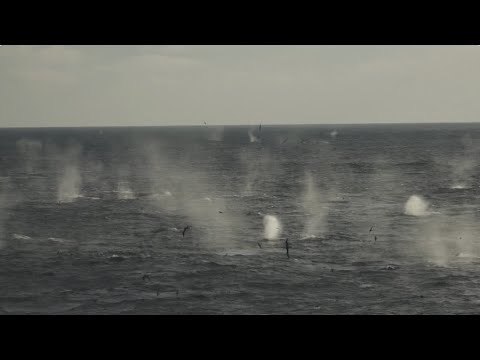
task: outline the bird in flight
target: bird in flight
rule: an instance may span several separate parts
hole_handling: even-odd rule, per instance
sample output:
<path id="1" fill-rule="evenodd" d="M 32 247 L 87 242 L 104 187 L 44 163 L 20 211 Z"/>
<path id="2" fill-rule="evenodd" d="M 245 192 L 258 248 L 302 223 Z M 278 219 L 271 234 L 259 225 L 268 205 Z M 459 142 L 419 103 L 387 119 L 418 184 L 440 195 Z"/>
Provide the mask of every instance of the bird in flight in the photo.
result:
<path id="1" fill-rule="evenodd" d="M 369 231 L 369 233 L 372 232 L 373 228 L 373 226 L 372 226 Z"/>
<path id="2" fill-rule="evenodd" d="M 257 243 L 260 249 L 261 248 L 262 248 L 261 244 L 258 242 Z"/>
<path id="3" fill-rule="evenodd" d="M 186 226 L 183 231 L 182 234 L 183 238 L 184 237 L 187 230 L 192 228 L 190 227 L 192 226 Z"/>

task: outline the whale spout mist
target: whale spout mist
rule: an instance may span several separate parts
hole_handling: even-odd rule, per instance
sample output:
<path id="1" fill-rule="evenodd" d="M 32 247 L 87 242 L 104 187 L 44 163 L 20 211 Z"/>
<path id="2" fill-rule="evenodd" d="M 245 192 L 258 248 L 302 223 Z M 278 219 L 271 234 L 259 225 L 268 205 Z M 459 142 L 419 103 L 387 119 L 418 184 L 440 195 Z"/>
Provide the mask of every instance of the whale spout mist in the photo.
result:
<path id="1" fill-rule="evenodd" d="M 81 182 L 81 178 L 80 173 L 77 166 L 70 165 L 65 168 L 62 178 L 61 178 L 58 190 L 58 202 L 62 203 L 67 202 L 71 202 L 78 198 L 80 193 Z"/>
<path id="2" fill-rule="evenodd" d="M 274 240 L 278 239 L 280 235 L 282 230 L 282 226 L 279 220 L 274 216 L 270 215 L 266 215 L 263 219 L 264 231 L 264 238 L 268 240 Z"/>
<path id="3" fill-rule="evenodd" d="M 406 215 L 415 216 L 424 216 L 428 215 L 428 208 L 429 204 L 422 197 L 417 195 L 412 195 L 408 200 L 405 205 L 405 213 Z"/>

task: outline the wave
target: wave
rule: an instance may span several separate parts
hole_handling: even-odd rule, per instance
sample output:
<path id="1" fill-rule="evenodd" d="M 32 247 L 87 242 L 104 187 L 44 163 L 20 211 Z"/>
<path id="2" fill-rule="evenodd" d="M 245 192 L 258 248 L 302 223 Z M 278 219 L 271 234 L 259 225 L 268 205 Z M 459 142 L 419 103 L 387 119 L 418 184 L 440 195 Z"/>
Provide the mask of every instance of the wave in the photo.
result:
<path id="1" fill-rule="evenodd" d="M 59 243 L 63 243 L 66 241 L 60 238 L 57 238 L 51 237 L 47 239 L 50 241 Z"/>
<path id="2" fill-rule="evenodd" d="M 450 189 L 457 190 L 469 189 L 469 187 L 464 184 L 454 184 L 454 185 L 450 187 Z"/>
<path id="3" fill-rule="evenodd" d="M 456 255 L 459 258 L 480 258 L 480 256 L 475 255 L 470 253 L 460 253 Z"/>
<path id="4" fill-rule="evenodd" d="M 13 238 L 15 239 L 22 240 L 31 240 L 32 238 L 28 236 L 20 234 L 13 234 Z"/>

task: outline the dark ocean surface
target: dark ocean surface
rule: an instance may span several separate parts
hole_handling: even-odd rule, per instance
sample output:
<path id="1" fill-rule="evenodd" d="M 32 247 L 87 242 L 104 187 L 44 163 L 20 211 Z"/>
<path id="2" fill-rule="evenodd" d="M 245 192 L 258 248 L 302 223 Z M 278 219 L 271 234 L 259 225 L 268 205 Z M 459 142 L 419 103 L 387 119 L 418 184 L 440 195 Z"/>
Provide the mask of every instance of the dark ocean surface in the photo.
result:
<path id="1" fill-rule="evenodd" d="M 83 128 L 75 129 L 0 129 L 0 314 L 480 314 L 480 244 L 479 235 L 480 173 L 480 124 L 439 124 L 433 125 L 292 126 L 232 127 Z M 286 254 L 285 241 L 288 237 L 289 259 Z"/>

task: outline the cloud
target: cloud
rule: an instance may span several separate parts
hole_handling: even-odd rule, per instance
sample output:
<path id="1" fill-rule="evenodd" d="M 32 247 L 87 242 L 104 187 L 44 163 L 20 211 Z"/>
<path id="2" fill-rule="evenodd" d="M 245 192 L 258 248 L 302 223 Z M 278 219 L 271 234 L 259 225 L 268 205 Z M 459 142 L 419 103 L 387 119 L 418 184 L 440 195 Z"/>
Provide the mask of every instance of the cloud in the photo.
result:
<path id="1" fill-rule="evenodd" d="M 137 76 L 146 75 L 150 76 L 155 74 L 181 70 L 182 71 L 196 64 L 194 60 L 188 57 L 160 54 L 146 54 L 140 55 L 130 56 L 110 64 L 105 64 L 97 68 L 97 70 L 104 71 L 110 71 L 123 74 Z"/>
<path id="2" fill-rule="evenodd" d="M 74 81 L 78 78 L 79 72 L 79 67 L 82 63 L 83 58 L 81 52 L 75 48 L 59 45 L 51 46 L 10 46 L 0 52 L 0 62 L 1 66 L 0 75 L 9 76 L 19 80 L 35 82 L 41 82 L 45 84 L 54 83 L 69 83 Z"/>
<path id="3" fill-rule="evenodd" d="M 164 45 L 160 46 L 10 46 L 0 49 L 0 122 L 11 121 L 0 125 L 18 124 L 33 125 L 141 125 L 196 124 L 204 120 L 211 124 L 234 124 L 258 121 L 265 123 L 320 123 L 478 121 L 480 106 L 476 99 L 480 89 L 480 53 L 476 46 L 208 46 Z"/>
<path id="4" fill-rule="evenodd" d="M 35 82 L 45 84 L 50 84 L 54 83 L 61 84 L 66 84 L 73 83 L 78 80 L 78 76 L 71 72 L 64 72 L 50 69 L 47 68 L 43 69 L 31 69 L 25 70 L 17 74 L 20 78 L 30 82 Z"/>

